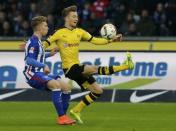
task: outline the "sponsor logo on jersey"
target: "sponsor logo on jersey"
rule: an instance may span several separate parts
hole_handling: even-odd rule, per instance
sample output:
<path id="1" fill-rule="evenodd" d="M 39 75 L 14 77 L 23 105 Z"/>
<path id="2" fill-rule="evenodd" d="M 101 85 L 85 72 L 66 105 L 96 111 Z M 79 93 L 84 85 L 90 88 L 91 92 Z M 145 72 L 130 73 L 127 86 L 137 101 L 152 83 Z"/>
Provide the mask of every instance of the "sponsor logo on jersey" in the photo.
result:
<path id="1" fill-rule="evenodd" d="M 35 51 L 34 47 L 31 47 L 29 51 L 29 53 L 34 53 L 34 49 Z"/>
<path id="2" fill-rule="evenodd" d="M 63 47 L 67 48 L 68 47 L 78 47 L 80 45 L 78 43 L 74 44 L 71 44 L 65 43 L 64 42 Z"/>

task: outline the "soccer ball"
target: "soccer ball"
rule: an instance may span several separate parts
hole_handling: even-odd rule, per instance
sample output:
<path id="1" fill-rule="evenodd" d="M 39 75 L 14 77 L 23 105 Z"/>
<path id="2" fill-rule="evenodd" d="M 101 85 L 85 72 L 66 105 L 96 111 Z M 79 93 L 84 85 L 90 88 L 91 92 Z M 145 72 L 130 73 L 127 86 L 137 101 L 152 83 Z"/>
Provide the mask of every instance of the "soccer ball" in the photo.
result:
<path id="1" fill-rule="evenodd" d="M 116 27 L 112 24 L 107 24 L 103 25 L 102 29 L 101 27 L 100 33 L 102 37 L 107 39 L 111 39 L 115 37 L 117 33 Z"/>

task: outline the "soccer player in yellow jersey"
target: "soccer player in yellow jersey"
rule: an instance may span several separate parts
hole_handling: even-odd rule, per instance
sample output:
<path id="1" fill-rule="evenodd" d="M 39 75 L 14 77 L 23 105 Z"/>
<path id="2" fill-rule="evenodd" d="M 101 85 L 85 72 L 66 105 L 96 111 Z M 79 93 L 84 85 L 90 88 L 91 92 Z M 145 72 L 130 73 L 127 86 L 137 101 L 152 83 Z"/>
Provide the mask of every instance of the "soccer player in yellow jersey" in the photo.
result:
<path id="1" fill-rule="evenodd" d="M 123 64 L 119 66 L 101 67 L 100 66 L 84 65 L 80 64 L 79 57 L 79 47 L 80 41 L 88 41 L 94 44 L 99 45 L 108 44 L 113 41 L 116 41 L 121 40 L 122 35 L 118 34 L 114 39 L 110 40 L 108 40 L 104 38 L 98 38 L 94 37 L 86 31 L 80 28 L 77 28 L 78 18 L 77 7 L 75 6 L 72 6 L 65 8 L 62 13 L 65 23 L 65 27 L 59 29 L 52 35 L 43 43 L 46 49 L 50 44 L 55 43 L 58 47 L 60 54 L 62 62 L 62 67 L 64 71 L 66 77 L 77 82 L 80 87 L 84 90 L 85 89 L 90 90 L 89 94 L 84 96 L 82 100 L 72 109 L 70 111 L 71 114 L 77 119 L 79 123 L 83 123 L 82 119 L 81 121 L 80 113 L 83 109 L 83 108 L 92 103 L 103 93 L 103 89 L 98 85 L 96 81 L 92 75 L 94 74 L 107 75 L 112 74 L 116 72 L 125 70 L 129 69 L 133 69 L 134 65 L 131 59 L 131 55 L 129 54 L 128 53 L 127 58 Z"/>

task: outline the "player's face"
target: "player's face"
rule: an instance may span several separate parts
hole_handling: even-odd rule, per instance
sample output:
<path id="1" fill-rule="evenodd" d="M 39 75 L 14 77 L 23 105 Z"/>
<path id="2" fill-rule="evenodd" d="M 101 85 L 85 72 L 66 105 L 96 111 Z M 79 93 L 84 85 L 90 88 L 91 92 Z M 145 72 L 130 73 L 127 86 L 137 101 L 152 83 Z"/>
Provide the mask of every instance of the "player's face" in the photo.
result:
<path id="1" fill-rule="evenodd" d="M 49 30 L 47 23 L 46 22 L 42 22 L 39 27 L 41 29 L 39 29 L 42 35 L 42 36 L 46 36 L 48 32 L 48 28 Z"/>
<path id="2" fill-rule="evenodd" d="M 76 27 L 78 22 L 78 16 L 77 12 L 71 12 L 67 15 L 69 16 L 66 16 L 66 22 L 72 27 Z"/>

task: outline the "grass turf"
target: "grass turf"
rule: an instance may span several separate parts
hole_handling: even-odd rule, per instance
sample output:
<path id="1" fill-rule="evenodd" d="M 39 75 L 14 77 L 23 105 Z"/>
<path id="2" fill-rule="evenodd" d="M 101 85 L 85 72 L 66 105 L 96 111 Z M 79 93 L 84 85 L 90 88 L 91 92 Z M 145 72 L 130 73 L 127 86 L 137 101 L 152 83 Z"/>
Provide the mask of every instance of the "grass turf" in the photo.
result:
<path id="1" fill-rule="evenodd" d="M 21 130 L 26 131 L 30 130 L 31 131 L 73 131 L 128 131 L 176 131 L 176 104 L 172 103 L 152 103 L 154 104 L 146 103 L 135 104 L 123 103 L 97 103 L 92 105 L 84 110 L 82 114 L 82 118 L 86 124 L 82 125 L 66 126 L 62 126 L 55 124 L 55 120 L 56 116 L 54 108 L 51 102 L 0 102 L 0 131 L 19 131 Z M 73 106 L 74 102 L 71 106 Z"/>

